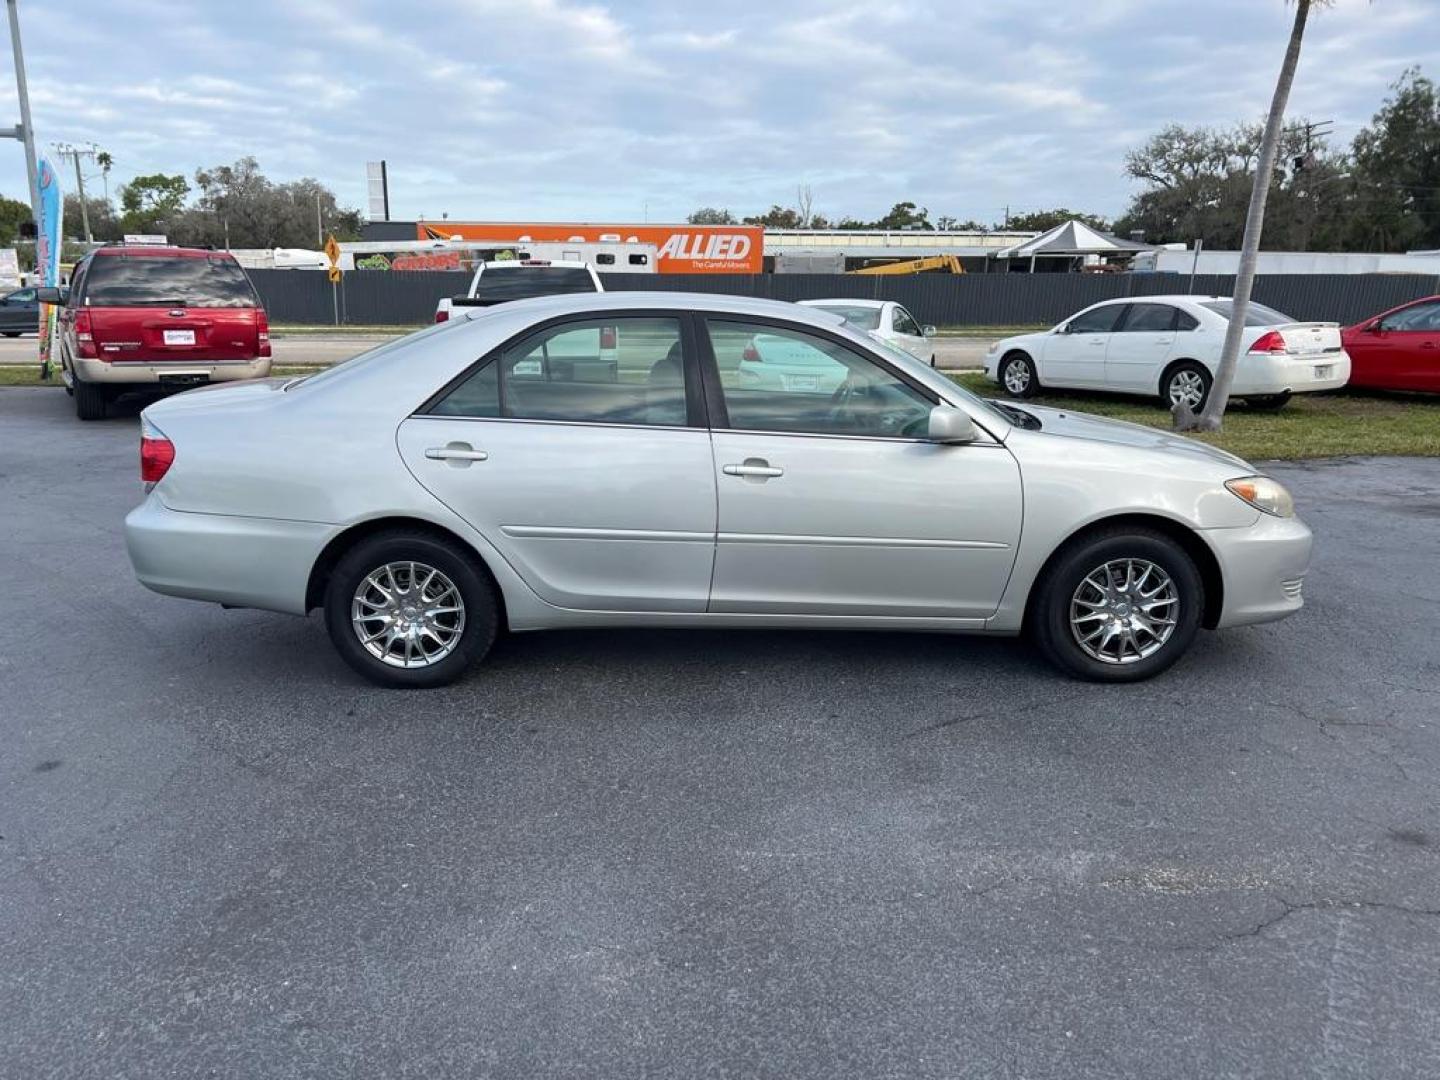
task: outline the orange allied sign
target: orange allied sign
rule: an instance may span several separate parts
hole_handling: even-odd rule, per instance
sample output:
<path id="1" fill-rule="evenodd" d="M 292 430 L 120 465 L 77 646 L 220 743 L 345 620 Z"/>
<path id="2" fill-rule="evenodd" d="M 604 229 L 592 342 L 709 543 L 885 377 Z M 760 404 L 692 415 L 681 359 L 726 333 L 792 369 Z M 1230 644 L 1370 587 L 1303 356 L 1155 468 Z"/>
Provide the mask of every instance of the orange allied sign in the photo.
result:
<path id="1" fill-rule="evenodd" d="M 662 273 L 735 273 L 758 274 L 763 271 L 763 227 L 746 225 L 688 225 L 491 222 L 417 222 L 417 240 L 460 238 L 466 240 L 513 242 L 635 242 L 653 244 L 657 247 L 657 270 Z"/>

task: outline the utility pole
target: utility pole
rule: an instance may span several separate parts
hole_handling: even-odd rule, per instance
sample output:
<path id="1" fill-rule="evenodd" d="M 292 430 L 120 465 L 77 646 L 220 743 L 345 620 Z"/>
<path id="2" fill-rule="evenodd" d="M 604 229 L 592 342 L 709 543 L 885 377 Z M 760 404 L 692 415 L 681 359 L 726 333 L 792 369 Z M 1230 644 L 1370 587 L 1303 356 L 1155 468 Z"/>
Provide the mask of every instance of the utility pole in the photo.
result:
<path id="1" fill-rule="evenodd" d="M 11 129 L 0 130 L 0 137 L 14 138 L 23 142 L 26 156 L 28 181 L 34 220 L 38 227 L 40 217 L 40 204 L 38 180 L 38 164 L 35 149 L 33 128 L 20 32 L 18 10 L 18 0 L 7 0 L 8 14 L 14 59 L 20 122 Z"/>
<path id="2" fill-rule="evenodd" d="M 316 200 L 317 230 L 317 248 L 323 247 L 324 243 L 324 235 L 322 214 L 321 193 L 317 191 L 315 196 Z"/>
<path id="3" fill-rule="evenodd" d="M 81 167 L 81 157 L 88 157 L 93 160 L 96 156 L 97 149 L 93 143 L 88 148 L 65 143 L 63 144 L 53 144 L 58 156 L 71 158 L 74 164 L 78 196 L 80 204 L 82 222 L 85 240 L 89 243 L 94 242 L 88 215 L 88 207 L 85 195 L 83 174 Z"/>

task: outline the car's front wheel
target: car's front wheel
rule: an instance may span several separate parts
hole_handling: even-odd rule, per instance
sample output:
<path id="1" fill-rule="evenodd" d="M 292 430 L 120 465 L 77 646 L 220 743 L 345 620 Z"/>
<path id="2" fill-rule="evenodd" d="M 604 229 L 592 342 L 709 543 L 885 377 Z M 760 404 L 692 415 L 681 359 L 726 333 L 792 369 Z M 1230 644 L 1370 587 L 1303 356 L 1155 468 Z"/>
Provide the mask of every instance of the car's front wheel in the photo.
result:
<path id="1" fill-rule="evenodd" d="M 1014 352 L 1005 356 L 1001 361 L 998 372 L 1000 381 L 1008 393 L 1017 398 L 1027 398 L 1035 396 L 1040 390 L 1040 384 L 1033 360 L 1026 353 Z"/>
<path id="2" fill-rule="evenodd" d="M 380 685 L 403 688 L 429 688 L 451 683 L 487 653 L 496 636 L 500 607 L 492 580 L 471 556 L 444 538 L 420 531 L 396 530 L 375 534 L 359 542 L 338 560 L 327 583 L 324 607 L 327 630 L 336 649 L 356 671 Z"/>
<path id="3" fill-rule="evenodd" d="M 1047 570 L 1031 609 L 1030 628 L 1033 639 L 1047 658 L 1064 672 L 1092 681 L 1123 682 L 1142 680 L 1169 668 L 1186 651 L 1198 631 L 1205 602 L 1203 580 L 1192 558 L 1172 539 L 1160 532 L 1128 527 L 1089 534 L 1062 551 Z"/>

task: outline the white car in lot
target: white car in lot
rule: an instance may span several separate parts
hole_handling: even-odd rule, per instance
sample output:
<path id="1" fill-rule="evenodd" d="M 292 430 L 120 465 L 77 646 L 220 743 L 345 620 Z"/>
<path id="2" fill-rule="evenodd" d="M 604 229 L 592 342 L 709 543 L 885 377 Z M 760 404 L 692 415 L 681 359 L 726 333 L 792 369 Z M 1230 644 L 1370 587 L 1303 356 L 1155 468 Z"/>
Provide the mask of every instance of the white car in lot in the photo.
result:
<path id="1" fill-rule="evenodd" d="M 1207 397 L 1216 372 L 1232 306 L 1231 298 L 1176 295 L 1162 295 L 1104 301 L 1085 309 L 1048 331 L 1011 337 L 992 344 L 984 363 L 985 374 L 1017 398 L 1032 397 L 1044 388 L 1074 388 L 1159 396 L 1168 407 L 1180 403 L 1198 412 Z M 1258 408 L 1280 408 L 1296 393 L 1338 389 L 1346 385 L 1352 368 L 1336 322 L 1298 322 L 1262 304 L 1249 303 L 1239 363 L 1231 393 Z"/>
<path id="2" fill-rule="evenodd" d="M 871 337 L 896 347 L 934 368 L 935 364 L 934 336 L 937 328 L 932 325 L 922 326 L 901 303 L 890 301 L 838 298 L 799 301 L 801 305 L 814 307 L 839 316 Z"/>

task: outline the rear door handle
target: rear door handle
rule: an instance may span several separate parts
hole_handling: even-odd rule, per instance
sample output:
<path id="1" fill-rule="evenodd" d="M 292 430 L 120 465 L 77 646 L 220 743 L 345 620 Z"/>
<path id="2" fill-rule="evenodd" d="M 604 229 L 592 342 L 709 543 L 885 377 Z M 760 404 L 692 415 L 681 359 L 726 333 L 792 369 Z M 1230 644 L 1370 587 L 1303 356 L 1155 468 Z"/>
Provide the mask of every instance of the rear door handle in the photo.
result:
<path id="1" fill-rule="evenodd" d="M 771 466 L 767 463 L 751 459 L 742 464 L 727 464 L 722 467 L 723 474 L 742 477 L 773 478 L 783 476 L 784 470 L 778 467 Z"/>
<path id="2" fill-rule="evenodd" d="M 467 443 L 450 443 L 443 447 L 433 447 L 425 449 L 424 455 L 427 459 L 436 460 L 447 460 L 459 463 L 467 463 L 488 460 L 488 453 L 484 451 L 477 451 Z"/>

